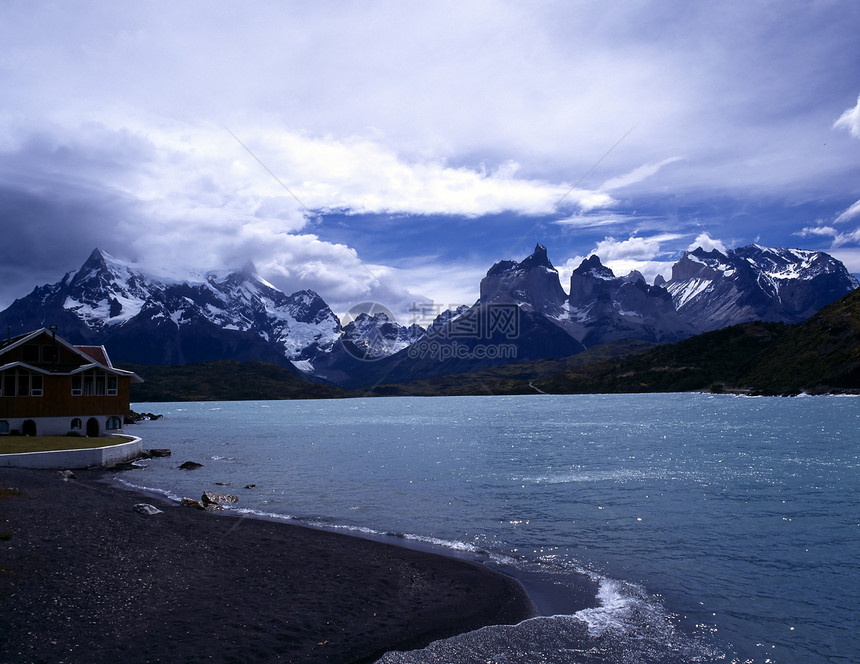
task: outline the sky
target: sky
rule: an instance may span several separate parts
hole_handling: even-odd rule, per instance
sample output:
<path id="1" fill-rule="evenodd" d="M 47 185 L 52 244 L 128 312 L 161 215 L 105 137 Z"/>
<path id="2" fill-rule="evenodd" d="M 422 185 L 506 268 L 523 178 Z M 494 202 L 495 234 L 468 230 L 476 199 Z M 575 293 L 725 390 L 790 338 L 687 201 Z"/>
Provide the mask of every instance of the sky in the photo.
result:
<path id="1" fill-rule="evenodd" d="M 708 2 L 635 0 L 336 2 L 154 0 L 142 2 L 3 0 L 0 7 L 0 225 L 5 250 L 0 266 L 0 308 L 79 267 L 94 248 L 162 272 L 239 268 L 251 260 L 262 277 L 288 293 L 309 287 L 341 314 L 365 301 L 380 303 L 406 321 L 418 302 L 423 312 L 474 303 L 485 272 L 499 259 L 521 260 L 542 242 L 568 289 L 570 272 L 594 252 L 619 275 L 637 268 L 650 280 L 694 247 L 725 250 L 752 243 L 826 251 L 860 274 L 860 4 L 854 0 Z"/>

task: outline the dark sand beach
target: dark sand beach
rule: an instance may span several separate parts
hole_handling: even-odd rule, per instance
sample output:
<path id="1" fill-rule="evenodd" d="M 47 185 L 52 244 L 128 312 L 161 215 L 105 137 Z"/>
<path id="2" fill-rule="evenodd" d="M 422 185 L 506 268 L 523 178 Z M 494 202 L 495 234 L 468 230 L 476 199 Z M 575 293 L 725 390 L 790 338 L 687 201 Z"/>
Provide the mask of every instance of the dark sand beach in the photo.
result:
<path id="1" fill-rule="evenodd" d="M 205 512 L 107 486 L 95 472 L 78 472 L 78 479 L 62 480 L 56 472 L 2 468 L 0 476 L 0 662 L 303 662 L 371 662 L 388 650 L 417 648 L 430 641 L 490 624 L 514 623 L 534 614 L 533 606 L 518 582 L 475 563 L 359 538 L 275 522 Z M 150 503 L 165 511 L 149 517 L 135 512 L 135 503 Z"/>

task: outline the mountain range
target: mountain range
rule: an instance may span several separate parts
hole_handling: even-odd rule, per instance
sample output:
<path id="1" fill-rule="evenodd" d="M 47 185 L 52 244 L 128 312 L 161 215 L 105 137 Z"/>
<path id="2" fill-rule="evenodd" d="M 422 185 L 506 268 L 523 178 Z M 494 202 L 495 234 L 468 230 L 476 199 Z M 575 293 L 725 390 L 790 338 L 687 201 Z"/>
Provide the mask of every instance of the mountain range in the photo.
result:
<path id="1" fill-rule="evenodd" d="M 441 313 L 430 326 L 402 325 L 382 310 L 362 313 L 345 326 L 318 294 L 308 289 L 287 295 L 260 277 L 251 262 L 236 271 L 215 270 L 177 278 L 164 277 L 95 249 L 82 266 L 54 284 L 39 286 L 0 313 L 0 322 L 12 335 L 51 325 L 72 344 L 104 344 L 114 362 L 150 365 L 181 365 L 218 360 L 261 361 L 279 365 L 297 376 L 354 387 L 469 372 L 503 364 L 571 356 L 598 345 L 630 338 L 664 344 L 751 320 L 797 324 L 859 285 L 839 261 L 822 252 L 747 246 L 725 252 L 697 250 L 685 253 L 673 267 L 671 280 L 648 284 L 638 272 L 618 277 L 595 256 L 588 257 L 571 275 L 569 293 L 565 291 L 544 247 L 538 243 L 533 253 L 522 261 L 500 261 L 490 268 L 480 285 L 480 296 L 475 305 Z"/>

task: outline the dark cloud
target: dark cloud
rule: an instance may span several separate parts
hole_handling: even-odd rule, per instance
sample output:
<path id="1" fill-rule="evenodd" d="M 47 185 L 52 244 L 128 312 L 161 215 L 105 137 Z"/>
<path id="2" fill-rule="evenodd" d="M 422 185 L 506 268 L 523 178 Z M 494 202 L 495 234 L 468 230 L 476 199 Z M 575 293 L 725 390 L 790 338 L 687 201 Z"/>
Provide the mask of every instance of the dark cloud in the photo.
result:
<path id="1" fill-rule="evenodd" d="M 47 181 L 40 181 L 27 188 L 0 187 L 0 226 L 3 230 L 4 257 L 0 265 L 0 304 L 7 305 L 13 300 L 24 295 L 37 285 L 56 282 L 66 272 L 78 268 L 94 247 L 110 247 L 113 252 L 124 243 L 116 228 L 116 217 L 130 208 L 129 202 L 118 196 L 108 196 L 101 192 L 63 187 Z"/>
<path id="2" fill-rule="evenodd" d="M 527 5 L 512 3 L 347 3 L 215 2 L 58 3 L 0 3 L 0 222 L 11 256 L 0 264 L 0 305 L 80 264 L 95 245 L 121 257 L 193 267 L 235 267 L 250 258 L 281 284 L 317 288 L 325 298 L 343 302 L 377 293 L 396 298 L 417 290 L 441 300 L 469 300 L 480 268 L 500 259 L 498 246 L 527 246 L 538 239 L 553 248 L 558 262 L 586 253 L 603 240 L 607 222 L 618 244 L 647 236 L 680 236 L 660 243 L 661 252 L 680 252 L 700 233 L 727 244 L 752 242 L 787 246 L 820 219 L 833 219 L 860 197 L 857 133 L 860 3 L 847 0 L 726 3 L 558 1 Z M 345 230 L 306 223 L 304 206 L 377 220 Z M 569 223 L 535 225 L 580 177 L 580 186 L 567 197 Z M 468 247 L 468 276 L 455 278 L 463 259 L 453 259 L 449 246 Z M 223 127 L 228 125 L 261 159 L 259 164 Z M 826 243 L 825 235 L 806 235 L 804 241 Z M 859 244 L 851 235 L 843 255 Z"/>

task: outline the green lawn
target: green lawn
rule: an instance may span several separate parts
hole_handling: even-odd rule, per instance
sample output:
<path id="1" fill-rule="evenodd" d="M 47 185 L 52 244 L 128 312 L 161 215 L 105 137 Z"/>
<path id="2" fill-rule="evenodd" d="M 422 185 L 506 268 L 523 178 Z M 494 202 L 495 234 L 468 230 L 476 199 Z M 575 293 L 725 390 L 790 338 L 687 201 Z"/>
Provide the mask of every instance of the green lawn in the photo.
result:
<path id="1" fill-rule="evenodd" d="M 124 436 L 98 437 L 41 436 L 30 437 L 26 436 L 0 436 L 0 454 L 35 452 L 104 447 L 129 442 L 132 438 Z"/>

